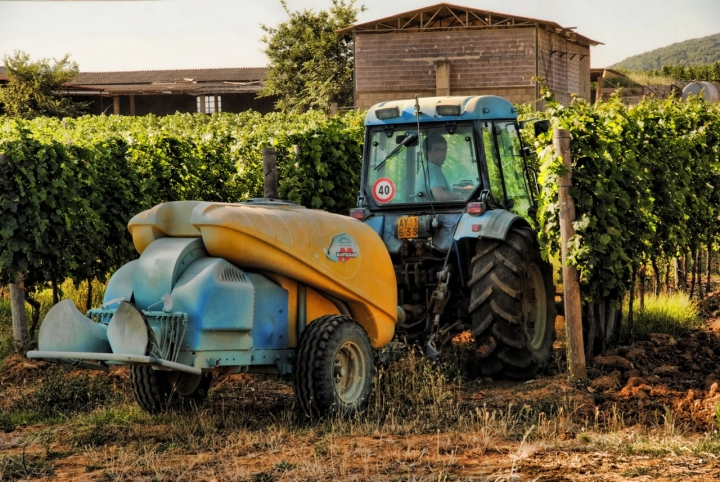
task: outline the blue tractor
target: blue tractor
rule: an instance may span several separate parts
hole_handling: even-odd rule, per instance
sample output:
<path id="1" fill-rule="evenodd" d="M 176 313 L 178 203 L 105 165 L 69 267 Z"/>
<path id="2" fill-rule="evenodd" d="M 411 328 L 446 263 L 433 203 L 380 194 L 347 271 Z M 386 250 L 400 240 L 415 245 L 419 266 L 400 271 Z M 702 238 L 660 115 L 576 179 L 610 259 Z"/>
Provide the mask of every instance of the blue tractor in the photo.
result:
<path id="1" fill-rule="evenodd" d="M 546 366 L 551 356 L 555 333 L 556 307 L 551 265 L 542 260 L 532 221 L 537 208 L 531 187 L 536 187 L 536 179 L 527 163 L 529 149 L 523 146 L 516 108 L 504 98 L 494 96 L 419 98 L 385 102 L 373 106 L 367 113 L 362 183 L 357 206 L 350 214 L 373 228 L 382 239 L 391 257 L 397 279 L 399 312 L 396 335 L 425 344 L 428 356 L 437 357 L 442 345 L 463 331 L 470 330 L 475 342 L 481 370 L 484 375 L 530 378 Z M 537 121 L 535 125 L 536 134 L 549 128 L 549 121 Z"/>

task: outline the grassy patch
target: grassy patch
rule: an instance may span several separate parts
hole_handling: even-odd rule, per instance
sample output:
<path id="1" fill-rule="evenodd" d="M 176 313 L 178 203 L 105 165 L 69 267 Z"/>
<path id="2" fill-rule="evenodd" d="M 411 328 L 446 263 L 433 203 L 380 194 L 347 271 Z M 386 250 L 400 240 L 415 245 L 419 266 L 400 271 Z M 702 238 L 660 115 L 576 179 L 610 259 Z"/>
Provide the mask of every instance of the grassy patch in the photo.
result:
<path id="1" fill-rule="evenodd" d="M 11 412 L 17 414 L 22 414 L 29 419 L 36 417 L 41 419 L 50 418 L 60 415 L 70 415 L 89 411 L 109 402 L 116 396 L 112 389 L 112 380 L 107 376 L 91 376 L 86 372 L 79 372 L 57 365 L 53 365 L 47 369 L 43 381 L 33 390 L 26 393 L 23 397 L 16 399 L 12 405 Z"/>
<path id="2" fill-rule="evenodd" d="M 643 71 L 639 71 L 635 72 L 628 72 L 627 75 L 634 83 L 641 85 L 671 85 L 675 84 L 675 80 L 670 77 L 655 75 L 649 72 Z"/>
<path id="3" fill-rule="evenodd" d="M 640 310 L 639 300 L 636 298 L 633 308 L 634 314 L 634 320 L 633 324 L 636 336 L 644 337 L 651 333 L 664 333 L 676 336 L 682 336 L 695 329 L 701 328 L 703 324 L 698 304 L 683 294 L 677 293 L 668 295 L 664 294 L 657 296 L 646 296 L 644 310 Z M 623 316 L 627 319 L 628 313 L 625 307 Z M 629 329 L 627 323 L 623 323 L 623 330 Z M 625 337 L 629 334 L 625 332 Z"/>

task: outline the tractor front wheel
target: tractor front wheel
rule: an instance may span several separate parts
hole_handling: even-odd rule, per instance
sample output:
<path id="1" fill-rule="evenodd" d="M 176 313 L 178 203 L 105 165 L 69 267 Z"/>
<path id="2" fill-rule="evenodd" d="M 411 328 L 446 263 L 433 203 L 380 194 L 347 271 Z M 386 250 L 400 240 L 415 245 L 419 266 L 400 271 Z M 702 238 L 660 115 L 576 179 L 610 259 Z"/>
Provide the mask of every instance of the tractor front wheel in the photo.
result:
<path id="1" fill-rule="evenodd" d="M 486 375 L 502 374 L 512 378 L 526 379 L 532 377 L 546 366 L 552 354 L 552 347 L 555 336 L 554 323 L 556 315 L 551 266 L 542 260 L 535 237 L 530 229 L 512 229 L 508 234 L 505 241 L 485 239 L 479 240 L 476 246 L 476 256 L 472 258 L 471 297 L 470 311 L 472 319 L 472 333 L 477 345 L 477 354 L 481 362 L 481 371 Z"/>
<path id="2" fill-rule="evenodd" d="M 207 395 L 212 379 L 212 373 L 204 372 L 200 375 L 194 375 L 182 372 L 156 370 L 146 365 L 133 365 L 130 369 L 130 378 L 136 402 L 142 409 L 151 414 L 160 413 L 174 407 L 183 408 L 188 408 L 202 404 Z"/>
<path id="3" fill-rule="evenodd" d="M 294 371 L 294 386 L 296 399 L 301 410 L 306 416 L 319 417 L 335 414 L 342 416 L 352 415 L 364 409 L 367 404 L 372 388 L 374 370 L 372 349 L 367 334 L 359 324 L 349 317 L 338 315 L 322 316 L 310 323 L 300 337 Z"/>

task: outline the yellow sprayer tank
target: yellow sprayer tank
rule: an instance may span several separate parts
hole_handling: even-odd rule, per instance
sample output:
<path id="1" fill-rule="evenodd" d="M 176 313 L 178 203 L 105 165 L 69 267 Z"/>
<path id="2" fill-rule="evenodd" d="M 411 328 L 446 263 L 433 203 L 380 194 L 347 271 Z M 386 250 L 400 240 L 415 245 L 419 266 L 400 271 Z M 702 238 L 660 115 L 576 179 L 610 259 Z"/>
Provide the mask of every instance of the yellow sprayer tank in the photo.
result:
<path id="1" fill-rule="evenodd" d="M 181 201 L 161 204 L 139 214 L 130 221 L 128 226 L 139 254 L 156 239 L 164 237 L 201 237 L 207 251 L 211 256 L 225 259 L 239 267 L 260 270 L 278 274 L 309 286 L 346 303 L 351 314 L 366 330 L 373 346 L 378 347 L 388 343 L 392 338 L 397 317 L 397 290 L 394 269 L 388 253 L 380 237 L 368 226 L 352 218 L 284 203 L 221 203 L 190 201 Z"/>

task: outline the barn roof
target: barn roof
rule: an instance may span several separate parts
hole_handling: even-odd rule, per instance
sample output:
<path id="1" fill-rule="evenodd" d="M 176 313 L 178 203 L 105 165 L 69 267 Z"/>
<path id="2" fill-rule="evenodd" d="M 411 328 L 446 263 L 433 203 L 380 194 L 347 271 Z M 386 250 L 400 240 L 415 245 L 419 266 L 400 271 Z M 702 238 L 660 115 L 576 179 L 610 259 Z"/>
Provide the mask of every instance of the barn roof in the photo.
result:
<path id="1" fill-rule="evenodd" d="M 88 93 L 101 91 L 110 94 L 123 94 L 136 93 L 140 94 L 163 93 L 190 93 L 194 94 L 211 93 L 255 92 L 261 89 L 267 72 L 267 67 L 252 67 L 247 68 L 187 69 L 139 71 L 94 72 L 81 72 L 70 82 L 65 86 L 76 92 L 83 91 Z"/>
<path id="2" fill-rule="evenodd" d="M 267 72 L 267 67 L 247 68 L 187 69 L 167 70 L 129 71 L 103 72 L 81 72 L 72 80 L 71 84 L 91 85 L 98 84 L 104 85 L 121 84 L 144 84 L 162 82 L 247 82 L 264 80 Z"/>
<path id="3" fill-rule="evenodd" d="M 583 36 L 574 31 L 575 26 L 567 28 L 550 21 L 495 12 L 445 3 L 434 5 L 402 13 L 392 16 L 368 22 L 356 24 L 341 30 L 338 32 L 356 35 L 407 32 L 424 32 L 462 30 L 539 27 L 557 34 L 572 42 L 584 45 L 598 45 L 602 43 Z"/>

